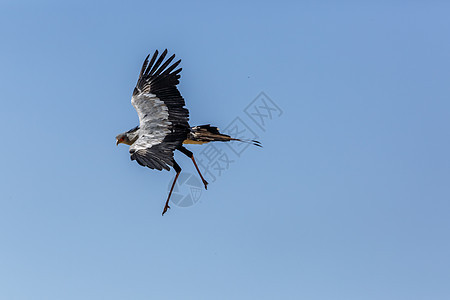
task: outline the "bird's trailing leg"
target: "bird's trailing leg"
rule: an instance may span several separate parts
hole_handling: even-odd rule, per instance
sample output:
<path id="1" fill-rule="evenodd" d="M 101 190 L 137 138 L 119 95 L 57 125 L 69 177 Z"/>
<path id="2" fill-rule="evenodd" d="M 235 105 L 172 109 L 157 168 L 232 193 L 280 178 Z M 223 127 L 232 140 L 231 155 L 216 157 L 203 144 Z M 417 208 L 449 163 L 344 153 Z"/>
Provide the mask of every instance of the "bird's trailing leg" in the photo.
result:
<path id="1" fill-rule="evenodd" d="M 184 154 L 190 158 L 191 158 L 196 169 L 204 185 L 205 189 L 207 189 L 208 182 L 204 179 L 197 165 L 192 152 L 185 148 L 186 147 L 181 146 L 178 150 L 179 150 Z"/>
<path id="2" fill-rule="evenodd" d="M 174 161 L 173 167 L 176 172 L 176 176 L 175 177 L 172 185 L 167 199 L 163 210 L 162 214 L 163 216 L 170 207 L 168 204 L 173 190 L 179 175 L 181 171 L 181 167 Z"/>

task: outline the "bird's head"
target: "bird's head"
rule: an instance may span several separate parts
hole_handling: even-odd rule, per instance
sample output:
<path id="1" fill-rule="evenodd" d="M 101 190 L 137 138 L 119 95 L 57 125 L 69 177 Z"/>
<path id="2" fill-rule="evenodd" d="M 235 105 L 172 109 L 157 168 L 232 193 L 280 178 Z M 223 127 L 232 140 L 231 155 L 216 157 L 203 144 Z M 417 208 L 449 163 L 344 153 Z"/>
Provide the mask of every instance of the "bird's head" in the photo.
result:
<path id="1" fill-rule="evenodd" d="M 116 145 L 118 145 L 122 143 L 129 145 L 131 145 L 132 144 L 129 138 L 127 133 L 122 133 L 116 136 Z"/>
<path id="2" fill-rule="evenodd" d="M 116 136 L 116 145 L 118 145 L 121 143 L 128 144 L 126 145 L 131 145 L 138 139 L 139 135 L 139 126 L 136 126 L 136 127 L 126 132 L 120 134 Z"/>

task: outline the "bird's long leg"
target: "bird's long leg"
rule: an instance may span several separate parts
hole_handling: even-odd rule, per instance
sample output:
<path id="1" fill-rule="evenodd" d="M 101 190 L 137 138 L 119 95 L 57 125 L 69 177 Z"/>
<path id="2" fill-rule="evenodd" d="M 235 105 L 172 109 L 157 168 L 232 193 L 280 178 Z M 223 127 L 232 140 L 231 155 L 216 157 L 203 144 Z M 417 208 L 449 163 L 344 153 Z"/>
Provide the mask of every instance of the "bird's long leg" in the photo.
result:
<path id="1" fill-rule="evenodd" d="M 190 158 L 191 158 L 196 169 L 204 185 L 205 189 L 207 189 L 208 182 L 204 179 L 197 165 L 192 152 L 187 149 L 183 146 L 182 146 L 177 150 L 179 150 L 184 154 Z"/>
<path id="2" fill-rule="evenodd" d="M 181 167 L 174 161 L 173 167 L 176 172 L 176 176 L 175 177 L 172 185 L 167 199 L 163 210 L 162 214 L 163 216 L 170 207 L 168 204 L 173 190 L 176 182 L 181 171 Z"/>

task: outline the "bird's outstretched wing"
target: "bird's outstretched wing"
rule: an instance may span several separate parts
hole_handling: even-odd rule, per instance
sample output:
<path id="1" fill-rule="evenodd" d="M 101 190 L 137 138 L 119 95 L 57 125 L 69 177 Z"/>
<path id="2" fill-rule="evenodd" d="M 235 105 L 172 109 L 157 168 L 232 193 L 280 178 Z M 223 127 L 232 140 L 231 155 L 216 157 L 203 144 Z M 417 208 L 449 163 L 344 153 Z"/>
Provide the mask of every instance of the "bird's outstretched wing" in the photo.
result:
<path id="1" fill-rule="evenodd" d="M 174 54 L 163 63 L 164 59 L 167 54 L 167 49 L 158 57 L 158 52 L 156 50 L 149 63 L 149 55 L 145 60 L 142 67 L 137 84 L 134 90 L 131 102 L 138 113 L 140 124 L 139 138 L 130 147 L 131 159 L 137 161 L 140 165 L 159 170 L 165 169 L 170 170 L 169 166 L 173 166 L 173 153 L 176 148 L 182 145 L 189 132 L 189 123 L 188 125 L 189 114 L 188 110 L 184 108 L 185 102 L 176 86 L 179 82 L 181 68 L 174 71 L 181 61 L 181 59 L 170 65 L 175 56 Z"/>

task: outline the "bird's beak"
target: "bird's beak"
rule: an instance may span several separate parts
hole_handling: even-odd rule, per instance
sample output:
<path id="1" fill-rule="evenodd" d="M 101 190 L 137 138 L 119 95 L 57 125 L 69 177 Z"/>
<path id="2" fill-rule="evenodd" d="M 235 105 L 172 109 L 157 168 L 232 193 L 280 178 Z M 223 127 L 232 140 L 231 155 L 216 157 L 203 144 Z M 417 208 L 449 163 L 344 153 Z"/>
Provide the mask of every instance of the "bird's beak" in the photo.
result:
<path id="1" fill-rule="evenodd" d="M 118 141 L 120 140 L 116 140 L 116 146 L 118 146 L 120 142 Z"/>

